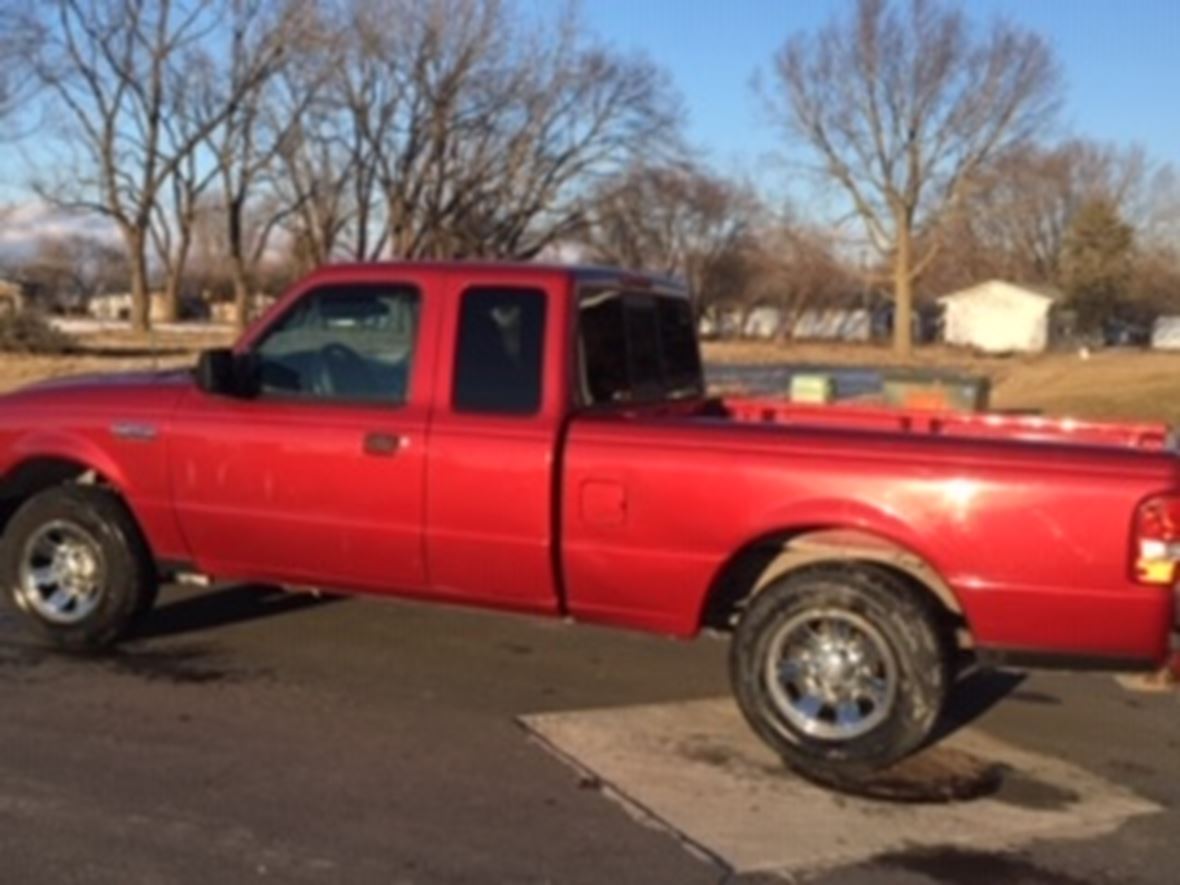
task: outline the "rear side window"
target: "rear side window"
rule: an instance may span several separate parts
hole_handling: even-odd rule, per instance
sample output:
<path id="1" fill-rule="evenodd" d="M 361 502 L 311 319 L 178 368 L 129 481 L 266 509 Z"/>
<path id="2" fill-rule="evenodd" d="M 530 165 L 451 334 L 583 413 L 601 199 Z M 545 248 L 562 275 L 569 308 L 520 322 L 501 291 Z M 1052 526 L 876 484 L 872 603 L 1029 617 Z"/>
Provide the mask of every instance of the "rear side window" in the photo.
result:
<path id="1" fill-rule="evenodd" d="M 461 302 L 452 404 L 456 411 L 517 415 L 535 414 L 541 403 L 543 349 L 546 303 L 546 295 L 535 289 L 473 288 L 465 291 Z"/>
<path id="2" fill-rule="evenodd" d="M 591 404 L 645 402 L 701 396 L 705 392 L 691 306 L 686 298 L 608 289 L 586 291 L 579 303 L 580 368 L 584 402 Z"/>
<path id="3" fill-rule="evenodd" d="M 687 299 L 658 298 L 657 308 L 664 380 L 667 392 L 674 395 L 699 395 L 702 391 L 702 370 L 693 311 Z"/>

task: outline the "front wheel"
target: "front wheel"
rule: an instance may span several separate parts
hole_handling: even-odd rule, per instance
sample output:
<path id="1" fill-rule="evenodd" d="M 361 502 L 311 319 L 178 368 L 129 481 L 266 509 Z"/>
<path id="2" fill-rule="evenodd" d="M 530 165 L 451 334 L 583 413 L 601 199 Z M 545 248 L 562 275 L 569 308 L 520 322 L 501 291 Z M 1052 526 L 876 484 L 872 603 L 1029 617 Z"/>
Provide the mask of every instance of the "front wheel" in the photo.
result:
<path id="1" fill-rule="evenodd" d="M 794 571 L 768 585 L 750 602 L 735 631 L 730 658 L 731 681 L 740 708 L 755 731 L 793 769 L 826 783 L 856 782 L 912 753 L 926 743 L 938 720 L 950 682 L 950 655 L 933 604 L 906 580 L 883 568 L 858 564 L 821 564 Z"/>
<path id="2" fill-rule="evenodd" d="M 97 486 L 63 485 L 48 489 L 27 500 L 10 519 L 0 543 L 0 579 L 8 597 L 44 637 L 65 650 L 92 651 L 110 646 L 125 634 L 137 616 L 149 606 L 157 585 L 150 555 L 132 516 L 118 496 Z"/>

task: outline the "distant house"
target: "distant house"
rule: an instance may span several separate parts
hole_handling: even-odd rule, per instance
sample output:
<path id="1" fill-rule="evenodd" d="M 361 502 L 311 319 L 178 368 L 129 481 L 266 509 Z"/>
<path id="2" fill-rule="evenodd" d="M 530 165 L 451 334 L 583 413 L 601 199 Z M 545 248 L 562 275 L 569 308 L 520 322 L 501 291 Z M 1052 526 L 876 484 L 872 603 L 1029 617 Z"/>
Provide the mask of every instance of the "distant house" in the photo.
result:
<path id="1" fill-rule="evenodd" d="M 92 318 L 108 322 L 127 322 L 131 319 L 133 299 L 130 292 L 116 292 L 96 295 L 89 298 L 88 313 Z M 179 307 L 181 319 L 207 319 L 209 314 L 208 307 L 198 299 L 182 297 Z M 167 314 L 164 292 L 157 291 L 150 294 L 150 318 L 152 322 L 163 322 Z"/>
<path id="2" fill-rule="evenodd" d="M 810 308 L 801 312 L 792 325 L 792 337 L 796 339 L 867 342 L 873 337 L 873 312 L 867 307 L 851 307 L 849 308 Z"/>
<path id="3" fill-rule="evenodd" d="M 21 312 L 26 306 L 27 299 L 25 287 L 20 283 L 9 280 L 0 279 L 0 316 L 12 315 Z"/>
<path id="4" fill-rule="evenodd" d="M 88 304 L 88 312 L 95 319 L 106 321 L 130 321 L 132 309 L 132 296 L 128 291 L 118 293 L 104 293 L 92 296 Z"/>
<path id="5" fill-rule="evenodd" d="M 726 339 L 743 337 L 743 311 L 735 308 L 708 311 L 701 316 L 698 326 L 698 330 L 701 337 L 707 339 L 715 339 L 722 338 Z"/>
<path id="6" fill-rule="evenodd" d="M 768 340 L 779 338 L 815 340 L 865 342 L 879 335 L 880 307 L 869 304 L 871 300 L 859 295 L 846 301 L 845 306 L 832 306 L 807 308 L 795 313 L 774 305 L 760 305 L 745 311 L 733 308 L 702 317 L 699 326 L 700 334 L 706 338 L 742 338 Z"/>
<path id="7" fill-rule="evenodd" d="M 973 348 L 988 353 L 1043 352 L 1050 343 L 1053 311 L 1060 297 L 1055 291 L 995 280 L 991 280 L 937 299 L 943 308 L 943 330 L 945 343 Z"/>
<path id="8" fill-rule="evenodd" d="M 779 308 L 771 306 L 760 306 L 752 309 L 746 316 L 742 332 L 744 337 L 749 338 L 768 340 L 777 337 L 784 324 L 784 318 L 783 311 Z"/>
<path id="9" fill-rule="evenodd" d="M 237 310 L 235 301 L 207 301 L 209 318 L 213 323 L 229 325 L 237 322 Z M 273 305 L 277 299 L 268 293 L 258 292 L 253 295 L 248 311 L 248 319 L 253 319 L 258 317 Z"/>
<path id="10" fill-rule="evenodd" d="M 1151 347 L 1155 349 L 1168 350 L 1180 350 L 1180 315 L 1159 316 L 1154 322 L 1151 334 Z"/>

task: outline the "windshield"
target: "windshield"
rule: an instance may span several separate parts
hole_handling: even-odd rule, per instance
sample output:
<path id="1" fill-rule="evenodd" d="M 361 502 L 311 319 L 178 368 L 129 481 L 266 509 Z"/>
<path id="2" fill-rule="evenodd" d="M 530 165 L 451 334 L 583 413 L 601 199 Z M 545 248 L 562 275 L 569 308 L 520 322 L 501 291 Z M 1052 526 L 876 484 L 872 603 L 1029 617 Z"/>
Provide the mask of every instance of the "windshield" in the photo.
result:
<path id="1" fill-rule="evenodd" d="M 599 288 L 584 291 L 579 302 L 579 364 L 583 403 L 590 405 L 643 402 L 700 397 L 705 391 L 691 305 L 685 297 Z"/>

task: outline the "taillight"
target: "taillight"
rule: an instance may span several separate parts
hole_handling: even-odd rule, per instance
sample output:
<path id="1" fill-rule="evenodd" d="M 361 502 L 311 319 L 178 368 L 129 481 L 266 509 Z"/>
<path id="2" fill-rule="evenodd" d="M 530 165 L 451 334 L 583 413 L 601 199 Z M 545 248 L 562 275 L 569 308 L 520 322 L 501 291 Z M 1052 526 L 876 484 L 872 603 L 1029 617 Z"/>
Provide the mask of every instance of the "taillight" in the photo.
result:
<path id="1" fill-rule="evenodd" d="M 1135 530 L 1135 577 L 1139 582 L 1148 584 L 1169 585 L 1175 582 L 1177 575 L 1177 565 L 1180 561 L 1180 496 L 1166 495 L 1154 497 L 1144 502 L 1138 509 Z"/>

